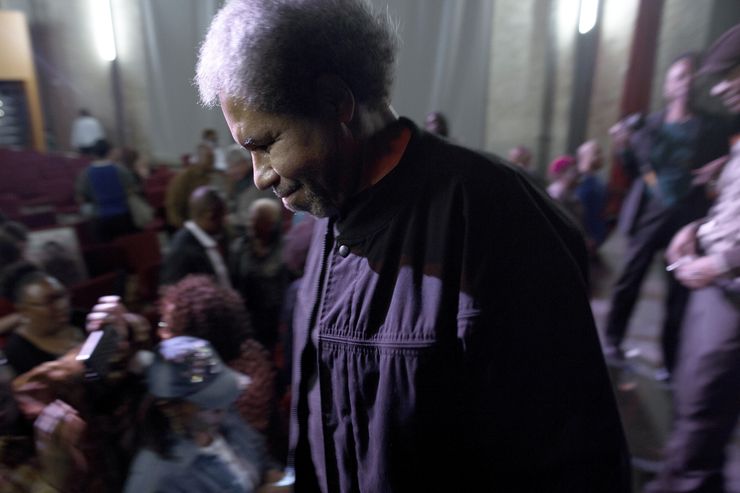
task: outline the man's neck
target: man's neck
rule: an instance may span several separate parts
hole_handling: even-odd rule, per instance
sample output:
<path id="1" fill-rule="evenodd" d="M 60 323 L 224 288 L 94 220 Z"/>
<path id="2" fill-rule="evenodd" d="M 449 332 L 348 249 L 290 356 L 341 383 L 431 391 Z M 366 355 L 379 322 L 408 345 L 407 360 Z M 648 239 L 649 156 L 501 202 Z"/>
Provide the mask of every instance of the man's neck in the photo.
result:
<path id="1" fill-rule="evenodd" d="M 363 190 L 375 184 L 393 170 L 399 162 L 407 141 L 402 141 L 402 150 L 398 148 L 398 141 L 403 128 L 399 123 L 398 116 L 390 105 L 385 105 L 381 109 L 373 111 L 364 111 L 360 107 L 357 120 L 352 130 L 361 136 L 358 152 L 362 168 L 358 190 Z"/>

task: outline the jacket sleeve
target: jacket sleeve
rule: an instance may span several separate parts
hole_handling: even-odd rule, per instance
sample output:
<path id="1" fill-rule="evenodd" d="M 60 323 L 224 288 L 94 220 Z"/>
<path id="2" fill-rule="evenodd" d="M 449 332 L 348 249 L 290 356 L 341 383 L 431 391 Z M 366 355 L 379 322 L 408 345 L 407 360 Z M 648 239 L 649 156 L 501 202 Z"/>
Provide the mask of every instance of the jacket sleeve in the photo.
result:
<path id="1" fill-rule="evenodd" d="M 622 493 L 630 490 L 628 454 L 616 405 L 592 317 L 584 278 L 585 248 L 576 229 L 560 213 L 520 184 L 505 181 L 499 186 L 470 205 L 464 243 L 464 260 L 458 330 L 463 350 L 460 407 L 464 454 L 475 462 L 468 465 L 470 471 L 489 471 L 499 485 L 517 485 L 513 491 L 583 492 Z"/>
<path id="2" fill-rule="evenodd" d="M 202 274 L 213 275 L 214 271 L 209 259 L 203 249 L 192 236 L 182 235 L 183 230 L 181 230 L 172 241 L 170 251 L 163 261 L 161 273 L 161 284 L 172 284 L 177 282 L 189 274 Z"/>

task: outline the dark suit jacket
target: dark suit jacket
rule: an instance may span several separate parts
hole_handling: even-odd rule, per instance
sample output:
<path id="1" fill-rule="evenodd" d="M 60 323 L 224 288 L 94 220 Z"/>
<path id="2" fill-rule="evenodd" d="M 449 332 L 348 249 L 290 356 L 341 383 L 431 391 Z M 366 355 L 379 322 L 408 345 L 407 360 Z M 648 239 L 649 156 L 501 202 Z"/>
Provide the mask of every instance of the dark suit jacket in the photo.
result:
<path id="1" fill-rule="evenodd" d="M 216 275 L 204 247 L 199 243 L 197 239 L 188 229 L 183 227 L 175 233 L 170 244 L 170 249 L 164 260 L 161 275 L 161 285 L 174 284 L 189 274 L 201 274 Z"/>

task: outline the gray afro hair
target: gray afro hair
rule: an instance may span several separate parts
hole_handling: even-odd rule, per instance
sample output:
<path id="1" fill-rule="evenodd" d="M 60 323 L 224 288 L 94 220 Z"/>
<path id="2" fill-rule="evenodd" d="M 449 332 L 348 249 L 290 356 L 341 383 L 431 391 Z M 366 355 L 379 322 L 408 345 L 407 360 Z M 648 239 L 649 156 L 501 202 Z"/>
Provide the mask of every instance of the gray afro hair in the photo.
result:
<path id="1" fill-rule="evenodd" d="M 341 78 L 349 87 L 358 103 L 375 108 L 388 99 L 393 77 L 393 68 L 398 44 L 397 31 L 389 16 L 375 13 L 365 0 L 230 0 L 215 16 L 200 50 L 195 79 L 203 105 L 216 106 L 220 95 L 248 104 L 259 111 L 287 114 L 309 114 L 314 110 L 312 95 L 316 78 L 323 74 L 332 74 Z"/>

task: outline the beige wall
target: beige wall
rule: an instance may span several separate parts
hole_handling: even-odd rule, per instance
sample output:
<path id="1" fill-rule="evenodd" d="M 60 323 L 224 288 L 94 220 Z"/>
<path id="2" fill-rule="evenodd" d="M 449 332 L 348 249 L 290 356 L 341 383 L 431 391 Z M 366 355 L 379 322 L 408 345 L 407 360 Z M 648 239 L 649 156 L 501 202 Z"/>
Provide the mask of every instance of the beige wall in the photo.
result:
<path id="1" fill-rule="evenodd" d="M 113 19 L 115 24 L 122 90 L 123 109 L 125 126 L 124 130 L 126 141 L 138 149 L 147 153 L 151 153 L 150 130 L 151 124 L 149 102 L 146 96 L 148 83 L 147 71 L 146 50 L 143 33 L 142 18 L 139 9 L 139 2 L 133 2 L 129 0 L 112 0 Z"/>
<path id="2" fill-rule="evenodd" d="M 595 69 L 594 80 L 586 139 L 596 138 L 606 150 L 609 142 L 608 130 L 619 118 L 625 78 L 627 71 L 638 4 L 638 0 L 606 0 L 603 4 L 602 20 L 597 61 Z"/>
<path id="3" fill-rule="evenodd" d="M 543 91 L 547 17 L 541 14 L 547 2 L 540 0 L 497 0 L 495 4 L 492 30 L 487 127 L 485 144 L 486 149 L 505 156 L 509 148 L 522 144 L 534 150 L 537 146 L 538 132 L 540 125 Z"/>
<path id="4" fill-rule="evenodd" d="M 22 81 L 25 87 L 30 119 L 32 127 L 32 141 L 35 148 L 39 150 L 45 150 L 45 145 L 43 134 L 43 119 L 30 37 L 26 17 L 22 12 L 6 11 L 0 11 L 0 80 Z"/>
<path id="5" fill-rule="evenodd" d="M 536 156 L 541 137 L 546 56 L 546 37 L 549 7 L 555 17 L 556 60 L 552 121 L 549 131 L 549 159 L 566 152 L 573 84 L 578 7 L 577 0 L 523 0 L 500 0 L 496 2 L 492 40 L 488 118 L 487 149 L 500 154 L 517 144 L 528 145 Z M 606 146 L 608 129 L 618 117 L 638 0 L 604 0 L 598 55 L 591 98 L 587 137 L 596 138 Z"/>

